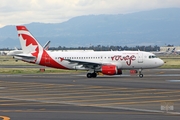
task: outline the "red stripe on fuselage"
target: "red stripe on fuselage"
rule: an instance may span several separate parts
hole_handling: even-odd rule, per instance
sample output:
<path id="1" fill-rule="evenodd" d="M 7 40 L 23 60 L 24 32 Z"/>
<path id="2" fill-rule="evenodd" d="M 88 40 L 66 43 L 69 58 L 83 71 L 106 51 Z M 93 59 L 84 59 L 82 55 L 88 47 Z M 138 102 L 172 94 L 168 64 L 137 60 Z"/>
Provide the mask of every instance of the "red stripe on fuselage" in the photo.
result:
<path id="1" fill-rule="evenodd" d="M 45 66 L 56 68 L 61 69 L 69 69 L 67 68 L 62 65 L 58 63 L 50 57 L 50 55 L 44 50 L 43 49 L 43 53 L 39 64 Z"/>

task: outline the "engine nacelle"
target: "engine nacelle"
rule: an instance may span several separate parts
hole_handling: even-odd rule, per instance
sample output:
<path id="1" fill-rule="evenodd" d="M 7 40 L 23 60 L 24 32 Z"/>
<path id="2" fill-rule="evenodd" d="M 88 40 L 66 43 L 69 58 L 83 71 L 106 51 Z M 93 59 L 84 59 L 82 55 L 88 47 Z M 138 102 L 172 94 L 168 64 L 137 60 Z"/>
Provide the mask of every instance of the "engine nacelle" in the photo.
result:
<path id="1" fill-rule="evenodd" d="M 106 75 L 111 75 L 122 74 L 122 70 L 116 68 L 118 67 L 114 65 L 104 65 L 102 66 L 101 67 L 101 72 Z"/>

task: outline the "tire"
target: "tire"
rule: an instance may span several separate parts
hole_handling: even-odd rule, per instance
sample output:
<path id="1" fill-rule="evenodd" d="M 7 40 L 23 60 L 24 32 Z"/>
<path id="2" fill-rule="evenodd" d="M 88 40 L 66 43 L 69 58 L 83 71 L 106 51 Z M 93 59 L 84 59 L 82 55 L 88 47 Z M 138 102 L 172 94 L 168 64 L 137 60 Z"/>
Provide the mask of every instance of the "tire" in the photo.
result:
<path id="1" fill-rule="evenodd" d="M 143 78 L 143 74 L 139 74 L 139 77 L 142 78 Z"/>
<path id="2" fill-rule="evenodd" d="M 92 73 L 92 77 L 95 78 L 97 77 L 97 74 L 96 73 Z"/>
<path id="3" fill-rule="evenodd" d="M 87 73 L 87 78 L 91 78 L 92 76 L 92 74 L 91 73 Z"/>

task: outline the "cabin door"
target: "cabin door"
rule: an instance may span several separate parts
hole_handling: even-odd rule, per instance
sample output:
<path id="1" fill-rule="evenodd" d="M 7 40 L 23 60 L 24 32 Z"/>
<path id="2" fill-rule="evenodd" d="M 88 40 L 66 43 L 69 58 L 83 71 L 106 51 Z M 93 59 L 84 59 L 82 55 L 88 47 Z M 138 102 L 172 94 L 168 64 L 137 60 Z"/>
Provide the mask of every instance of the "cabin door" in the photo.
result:
<path id="1" fill-rule="evenodd" d="M 138 55 L 138 63 L 143 63 L 143 53 L 140 52 Z"/>

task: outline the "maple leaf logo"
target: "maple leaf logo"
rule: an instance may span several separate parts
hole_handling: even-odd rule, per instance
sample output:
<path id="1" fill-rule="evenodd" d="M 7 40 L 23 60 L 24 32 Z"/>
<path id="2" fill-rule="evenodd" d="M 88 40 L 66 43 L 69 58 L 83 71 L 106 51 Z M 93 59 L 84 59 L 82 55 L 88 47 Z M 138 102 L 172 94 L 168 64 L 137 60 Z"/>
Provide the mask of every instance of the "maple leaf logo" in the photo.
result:
<path id="1" fill-rule="evenodd" d="M 23 51 L 23 52 L 27 54 L 30 53 L 34 56 L 36 56 L 38 53 L 38 47 L 37 43 L 35 44 L 34 45 L 32 41 L 32 43 L 27 42 L 33 39 L 26 38 L 26 36 L 22 34 L 20 36 L 20 40 Z"/>

